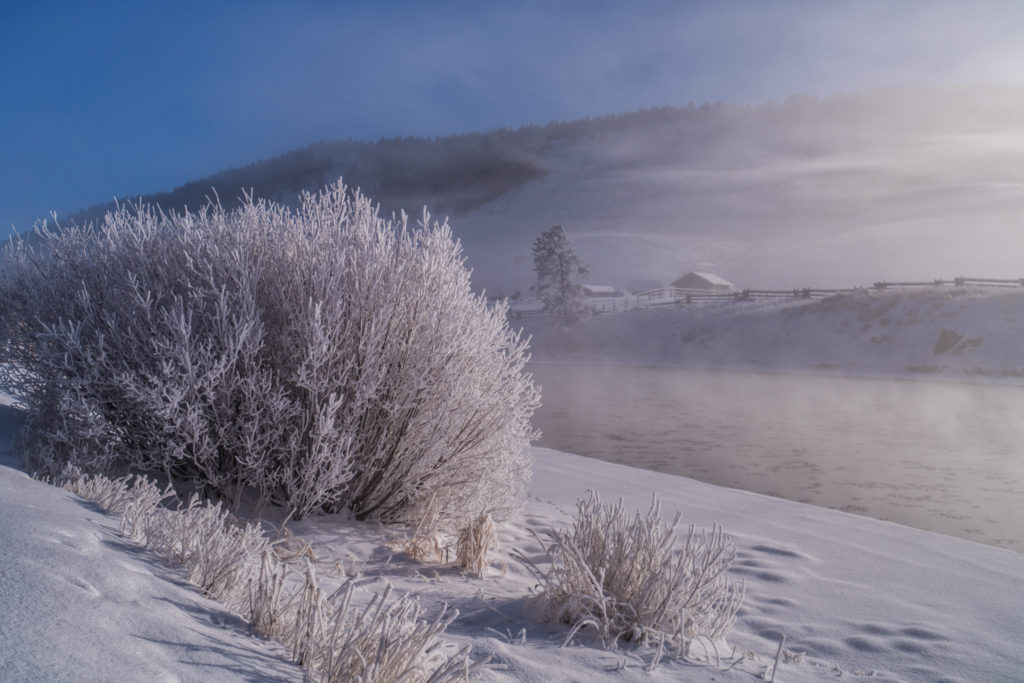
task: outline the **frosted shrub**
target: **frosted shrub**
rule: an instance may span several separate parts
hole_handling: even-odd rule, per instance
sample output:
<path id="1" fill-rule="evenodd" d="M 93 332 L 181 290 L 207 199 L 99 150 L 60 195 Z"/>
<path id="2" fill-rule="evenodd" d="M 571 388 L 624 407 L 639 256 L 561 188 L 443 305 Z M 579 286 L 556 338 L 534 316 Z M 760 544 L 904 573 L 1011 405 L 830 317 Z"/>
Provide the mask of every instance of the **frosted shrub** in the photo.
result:
<path id="1" fill-rule="evenodd" d="M 69 462 L 88 472 L 152 471 L 200 486 L 205 494 L 236 504 L 245 489 L 291 509 L 297 518 L 319 510 L 351 509 L 357 517 L 416 523 L 433 498 L 443 525 L 459 529 L 481 510 L 501 518 L 520 502 L 528 473 L 529 420 L 538 403 L 538 393 L 524 369 L 527 342 L 508 329 L 505 309 L 470 293 L 469 273 L 448 227 L 425 216 L 415 229 L 404 218 L 382 219 L 369 200 L 339 183 L 317 195 L 306 194 L 296 210 L 250 199 L 230 213 L 213 204 L 196 213 L 166 214 L 150 206 L 121 207 L 98 225 L 38 230 L 39 248 L 21 240 L 7 250 L 0 279 L 0 331 L 8 362 L 0 365 L 0 386 L 14 393 L 29 412 L 22 448 L 32 469 L 55 475 Z"/>
<path id="2" fill-rule="evenodd" d="M 553 564 L 546 573 L 529 564 L 542 584 L 538 597 L 551 617 L 573 625 L 566 642 L 582 627 L 595 628 L 606 647 L 613 647 L 620 639 L 671 645 L 680 656 L 686 656 L 690 641 L 701 638 L 712 642 L 722 640 L 732 628 L 743 597 L 743 585 L 728 581 L 725 574 L 735 556 L 735 548 L 717 526 L 709 533 L 696 534 L 692 526 L 681 548 L 676 544 L 680 515 L 669 525 L 661 517 L 657 499 L 646 515 L 627 516 L 621 500 L 615 505 L 604 505 L 593 491 L 587 499 L 579 499 L 577 519 L 569 530 L 551 530 L 547 550 Z"/>

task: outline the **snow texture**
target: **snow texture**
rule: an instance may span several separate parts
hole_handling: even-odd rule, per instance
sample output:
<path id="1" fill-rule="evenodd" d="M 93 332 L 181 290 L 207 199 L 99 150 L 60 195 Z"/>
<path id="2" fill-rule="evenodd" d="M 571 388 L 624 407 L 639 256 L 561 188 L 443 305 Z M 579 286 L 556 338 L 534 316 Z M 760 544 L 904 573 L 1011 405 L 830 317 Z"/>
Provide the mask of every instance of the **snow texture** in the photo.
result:
<path id="1" fill-rule="evenodd" d="M 338 515 L 307 519 L 290 527 L 314 549 L 325 592 L 355 575 L 367 579 L 366 590 L 380 592 L 387 582 L 400 592 L 415 591 L 429 616 L 446 604 L 461 612 L 443 637 L 457 646 L 472 645 L 474 660 L 490 654 L 508 669 L 482 672 L 481 681 L 750 681 L 772 667 L 781 637 L 786 636 L 775 681 L 816 681 L 832 677 L 878 681 L 1014 681 L 1024 665 L 1018 637 L 1024 632 L 1024 555 L 896 525 L 543 449 L 534 449 L 535 469 L 525 510 L 498 528 L 499 548 L 484 579 L 470 578 L 452 565 L 422 564 L 387 549 L 385 529 Z M 183 582 L 183 577 L 117 534 L 115 521 L 65 491 L 31 480 L 11 467 L 0 467 L 0 504 L 4 618 L 1 622 L 0 679 L 28 681 L 73 680 L 301 680 L 300 670 L 287 663 L 283 647 L 248 635 L 248 626 Z M 528 596 L 535 580 L 511 549 L 540 562 L 543 552 L 530 531 L 568 526 L 578 501 L 589 489 L 622 496 L 626 510 L 646 510 L 655 491 L 666 514 L 681 511 L 685 521 L 707 529 L 720 521 L 737 547 L 731 577 L 745 580 L 748 593 L 720 666 L 701 666 L 662 659 L 650 674 L 646 671 L 657 653 L 655 647 L 606 650 L 584 631 L 562 649 L 568 626 L 542 621 L 540 609 Z M 4 408 L 8 436 L 16 415 Z"/>
<path id="2" fill-rule="evenodd" d="M 183 575 L 118 534 L 118 520 L 66 491 L 34 480 L 9 466 L 0 466 L 0 547 L 0 601 L 4 607 L 0 627 L 0 679 L 7 681 L 202 681 L 301 680 L 301 670 L 289 661 L 284 647 L 251 635 L 247 623 L 185 582 Z"/>

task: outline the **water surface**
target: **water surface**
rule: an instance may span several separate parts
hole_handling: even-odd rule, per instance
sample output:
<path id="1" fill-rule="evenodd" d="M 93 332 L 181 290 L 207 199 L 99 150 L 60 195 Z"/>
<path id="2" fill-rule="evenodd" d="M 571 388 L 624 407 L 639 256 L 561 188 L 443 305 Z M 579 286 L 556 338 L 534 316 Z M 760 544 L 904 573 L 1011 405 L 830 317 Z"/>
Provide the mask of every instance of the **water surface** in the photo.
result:
<path id="1" fill-rule="evenodd" d="M 540 445 L 605 460 L 685 476 L 707 482 L 874 517 L 1024 552 L 1024 387 L 997 385 L 734 372 L 640 366 L 535 363 L 529 369 L 543 389 L 543 405 L 534 418 L 543 433 Z"/>

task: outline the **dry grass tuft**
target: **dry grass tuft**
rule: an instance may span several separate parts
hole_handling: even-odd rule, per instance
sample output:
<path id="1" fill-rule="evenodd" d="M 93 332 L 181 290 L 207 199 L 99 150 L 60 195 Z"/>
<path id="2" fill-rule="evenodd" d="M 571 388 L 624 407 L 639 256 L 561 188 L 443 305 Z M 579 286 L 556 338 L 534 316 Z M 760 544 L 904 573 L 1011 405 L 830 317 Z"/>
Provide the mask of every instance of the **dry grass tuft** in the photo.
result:
<path id="1" fill-rule="evenodd" d="M 392 545 L 394 549 L 407 555 L 416 561 L 434 563 L 444 563 L 448 562 L 449 546 L 443 534 L 438 529 L 439 519 L 435 495 L 430 501 L 422 517 L 411 535 L 400 540 Z"/>
<path id="2" fill-rule="evenodd" d="M 520 554 L 542 585 L 538 599 L 551 617 L 572 625 L 566 644 L 585 626 L 595 629 L 605 647 L 615 647 L 620 640 L 654 644 L 679 658 L 686 658 L 694 640 L 706 647 L 724 638 L 732 628 L 744 595 L 743 584 L 729 581 L 725 574 L 735 556 L 735 548 L 717 525 L 709 532 L 695 533 L 692 525 L 682 547 L 677 546 L 678 513 L 671 525 L 663 522 L 656 497 L 647 515 L 636 514 L 632 519 L 625 513 L 621 499 L 616 505 L 603 505 L 595 491 L 577 502 L 578 516 L 569 530 L 549 530 L 546 548 L 552 564 L 546 573 Z"/>
<path id="3" fill-rule="evenodd" d="M 457 543 L 456 564 L 465 571 L 482 578 L 489 566 L 490 553 L 498 547 L 496 530 L 495 525 L 490 515 L 482 512 L 477 519 L 462 529 L 458 537 Z"/>

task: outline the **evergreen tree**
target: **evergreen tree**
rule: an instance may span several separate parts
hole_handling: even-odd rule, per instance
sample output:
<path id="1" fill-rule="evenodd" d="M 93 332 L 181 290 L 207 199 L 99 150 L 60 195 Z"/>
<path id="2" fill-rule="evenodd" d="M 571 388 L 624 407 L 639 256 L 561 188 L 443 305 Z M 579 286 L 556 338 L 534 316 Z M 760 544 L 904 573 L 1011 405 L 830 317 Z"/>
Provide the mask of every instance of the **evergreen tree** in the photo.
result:
<path id="1" fill-rule="evenodd" d="M 540 234 L 533 244 L 534 268 L 537 275 L 536 293 L 545 305 L 545 310 L 549 311 L 564 324 L 572 324 L 583 318 L 587 310 L 584 301 L 583 287 L 577 282 L 577 278 L 585 277 L 589 272 L 589 268 L 578 255 L 562 225 L 556 225 Z"/>

